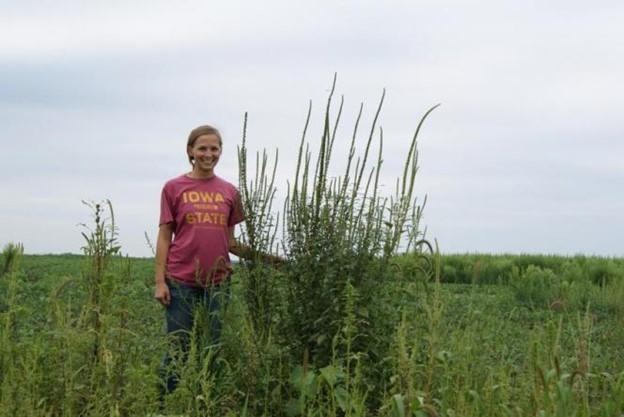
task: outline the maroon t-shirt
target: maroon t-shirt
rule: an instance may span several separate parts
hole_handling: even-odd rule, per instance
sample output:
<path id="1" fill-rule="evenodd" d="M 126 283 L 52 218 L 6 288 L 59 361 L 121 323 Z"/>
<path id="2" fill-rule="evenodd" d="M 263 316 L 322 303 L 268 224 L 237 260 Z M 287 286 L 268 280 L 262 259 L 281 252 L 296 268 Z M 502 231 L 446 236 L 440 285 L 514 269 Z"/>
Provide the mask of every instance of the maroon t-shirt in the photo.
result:
<path id="1" fill-rule="evenodd" d="M 216 176 L 208 179 L 197 179 L 182 175 L 167 182 L 163 188 L 161 198 L 161 208 L 159 225 L 169 223 L 173 225 L 174 237 L 168 252 L 166 267 L 167 276 L 186 285 L 200 287 L 221 282 L 231 273 L 231 265 L 229 255 L 228 228 L 240 223 L 244 218 L 239 192 L 232 184 Z"/>

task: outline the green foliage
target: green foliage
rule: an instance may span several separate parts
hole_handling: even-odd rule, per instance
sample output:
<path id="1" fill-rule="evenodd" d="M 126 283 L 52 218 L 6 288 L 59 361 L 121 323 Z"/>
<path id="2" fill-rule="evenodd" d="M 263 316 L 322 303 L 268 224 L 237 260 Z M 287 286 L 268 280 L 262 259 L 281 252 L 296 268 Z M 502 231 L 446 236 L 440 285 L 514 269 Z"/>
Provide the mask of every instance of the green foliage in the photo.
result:
<path id="1" fill-rule="evenodd" d="M 14 270 L 16 270 L 18 267 L 19 260 L 24 251 L 23 245 L 20 243 L 15 244 L 13 243 L 9 243 L 4 246 L 1 256 L 2 256 L 0 264 L 0 277 L 8 274 Z"/>
<path id="2" fill-rule="evenodd" d="M 559 276 L 564 274 L 569 282 L 579 279 L 584 282 L 588 280 L 598 286 L 618 281 L 624 280 L 624 260 L 616 258 L 589 257 L 580 255 L 570 257 L 551 255 L 502 255 L 480 254 L 447 254 L 443 256 L 441 281 L 448 283 L 458 283 L 495 284 L 506 283 L 515 266 L 521 274 L 531 266 L 550 270 Z M 397 263 L 411 263 L 411 255 L 402 255 L 397 258 Z M 571 277 L 575 273 L 577 278 Z"/>
<path id="3" fill-rule="evenodd" d="M 350 286 L 343 296 L 345 311 L 340 331 L 332 337 L 332 357 L 329 363 L 317 367 L 308 359 L 291 357 L 284 341 L 272 334 L 259 342 L 245 300 L 241 271 L 236 271 L 230 306 L 226 313 L 222 349 L 217 359 L 201 354 L 201 344 L 195 344 L 191 362 L 180 364 L 184 377 L 179 390 L 167 399 L 165 414 L 285 416 L 292 415 L 343 416 L 421 416 L 580 415 L 618 416 L 624 412 L 624 358 L 619 347 L 624 343 L 624 332 L 621 325 L 624 311 L 613 306 L 624 299 L 621 282 L 611 282 L 603 288 L 577 272 L 583 268 L 570 261 L 554 270 L 567 271 L 557 281 L 571 283 L 567 293 L 556 287 L 550 294 L 563 294 L 566 305 L 561 309 L 518 301 L 514 284 L 492 285 L 430 283 L 427 292 L 419 281 L 409 281 L 399 268 L 390 269 L 402 279 L 386 282 L 376 295 L 386 312 L 374 318 L 390 346 L 379 360 L 357 352 L 361 316 L 355 312 L 359 292 Z M 0 295 L 5 306 L 0 315 L 0 416 L 148 415 L 157 413 L 157 368 L 165 349 L 161 309 L 152 299 L 153 259 L 110 258 L 104 273 L 100 336 L 101 354 L 93 361 L 93 328 L 82 325 L 90 294 L 83 276 L 93 262 L 83 256 L 24 256 L 18 268 L 0 280 Z M 535 266 L 528 273 L 538 286 L 551 273 Z M 574 303 L 576 287 L 592 289 L 587 303 Z"/>
<path id="4" fill-rule="evenodd" d="M 381 98 L 366 140 L 363 154 L 356 160 L 356 145 L 363 105 L 352 128 L 351 143 L 343 176 L 335 177 L 329 175 L 333 149 L 345 99 L 340 102 L 336 117 L 332 120 L 332 103 L 335 85 L 335 78 L 325 109 L 323 130 L 315 160 L 305 140 L 311 118 L 310 105 L 300 143 L 294 179 L 289 185 L 283 213 L 281 248 L 287 262 L 278 275 L 260 265 L 261 254 L 274 249 L 274 238 L 278 230 L 277 217 L 271 211 L 275 190 L 274 184 L 277 155 L 271 170 L 266 152 L 257 155 L 255 177 L 249 179 L 245 130 L 243 144 L 239 151 L 240 185 L 246 216 L 244 240 L 254 256 L 243 264 L 245 268 L 244 292 L 258 333 L 265 335 L 274 330 L 287 345 L 294 358 L 307 357 L 320 368 L 329 364 L 335 349 L 342 349 L 333 343 L 335 335 L 340 332 L 349 313 L 344 302 L 347 290 L 355 294 L 351 309 L 356 317 L 351 323 L 359 337 L 349 347 L 356 352 L 365 352 L 380 361 L 384 352 L 379 349 L 387 332 L 387 326 L 378 327 L 372 318 L 382 315 L 377 295 L 387 282 L 398 278 L 390 271 L 392 258 L 402 242 L 419 253 L 423 244 L 418 226 L 422 209 L 414 195 L 415 179 L 418 167 L 417 138 L 424 121 L 435 107 L 425 112 L 407 149 L 402 178 L 397 179 L 395 194 L 382 197 L 379 182 L 382 165 L 383 130 L 379 128 L 379 149 L 373 164 L 369 167 L 379 117 L 385 94 Z"/>
<path id="5" fill-rule="evenodd" d="M 513 268 L 509 280 L 518 301 L 532 306 L 543 307 L 547 307 L 556 301 L 561 299 L 564 291 L 564 283 L 551 269 L 543 269 L 537 266 L 529 265 L 525 272 L 520 273 L 519 268 Z"/>
<path id="6" fill-rule="evenodd" d="M 136 281 L 136 272 L 128 259 L 110 257 L 118 251 L 111 244 L 115 241 L 114 234 L 104 234 L 102 211 L 97 211 L 95 226 L 87 237 L 84 256 L 28 256 L 22 270 L 9 273 L 6 293 L 1 289 L 7 309 L 0 314 L 2 346 L 0 350 L 0 415 L 67 415 L 101 415 L 144 414 L 149 406 L 151 390 L 145 387 L 146 382 L 153 381 L 152 366 L 144 361 L 145 352 L 153 352 L 141 327 L 153 322 L 146 318 L 143 306 L 135 303 L 137 295 L 147 289 L 141 281 Z M 105 246 L 96 246 L 105 241 Z"/>

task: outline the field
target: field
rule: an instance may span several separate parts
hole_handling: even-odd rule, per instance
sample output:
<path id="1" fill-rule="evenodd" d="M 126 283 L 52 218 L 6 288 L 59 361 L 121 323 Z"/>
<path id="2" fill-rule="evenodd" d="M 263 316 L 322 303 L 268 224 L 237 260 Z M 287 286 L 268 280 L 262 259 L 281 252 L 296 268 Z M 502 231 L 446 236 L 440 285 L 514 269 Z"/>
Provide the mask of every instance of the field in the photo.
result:
<path id="1" fill-rule="evenodd" d="M 422 280 L 415 272 L 413 258 L 396 257 L 393 285 L 382 285 L 370 312 L 354 311 L 357 303 L 352 301 L 336 333 L 330 336 L 328 357 L 319 350 L 314 360 L 310 351 L 299 357 L 298 341 L 287 339 L 289 328 L 279 329 L 283 323 L 270 323 L 271 334 L 261 334 L 245 298 L 246 269 L 238 268 L 234 278 L 231 301 L 226 313 L 223 346 L 218 354 L 202 351 L 200 341 L 188 362 L 182 365 L 184 378 L 181 386 L 167 401 L 165 414 L 211 415 L 322 416 L 342 415 L 421 416 L 618 416 L 624 413 L 624 326 L 624 264 L 623 260 L 585 257 L 452 255 L 440 256 L 439 282 Z M 166 348 L 161 307 L 152 299 L 153 260 L 111 257 L 103 267 L 96 311 L 89 286 L 94 266 L 93 257 L 71 255 L 23 256 L 0 277 L 0 390 L 0 416 L 124 416 L 147 415 L 157 412 L 158 365 Z M 356 322 L 365 320 L 375 333 L 367 334 Z"/>
<path id="2" fill-rule="evenodd" d="M 557 416 L 624 416 L 624 260 L 618 259 L 529 255 L 441 255 L 436 243 L 427 241 L 419 225 L 426 199 L 419 200 L 414 192 L 418 167 L 417 138 L 424 121 L 437 105 L 423 115 L 406 152 L 403 170 L 391 195 L 382 194 L 383 130 L 377 125 L 383 94 L 361 155 L 355 152 L 362 107 L 353 128 L 350 150 L 338 168 L 330 159 L 344 100 L 331 118 L 332 86 L 326 109 L 323 133 L 315 159 L 306 140 L 311 108 L 303 131 L 294 176 L 288 182 L 287 195 L 280 215 L 273 209 L 277 152 L 273 160 L 264 152 L 256 154 L 254 170 L 247 164 L 246 128 L 239 152 L 239 188 L 246 218 L 239 238 L 246 249 L 245 260 L 235 268 L 228 306 L 223 312 L 224 331 L 219 346 L 208 347 L 201 325 L 192 329 L 190 353 L 184 358 L 164 335 L 163 308 L 153 300 L 154 260 L 122 258 L 111 203 L 92 203 L 93 225 L 84 225 L 84 255 L 23 256 L 21 245 L 7 244 L 0 263 L 0 417 L 27 416 L 241 416 L 292 417 Z M 167 350 L 175 359 L 171 367 L 181 376 L 179 388 L 159 402 L 159 364 Z M 263 260 L 278 249 L 286 261 L 269 267 Z"/>

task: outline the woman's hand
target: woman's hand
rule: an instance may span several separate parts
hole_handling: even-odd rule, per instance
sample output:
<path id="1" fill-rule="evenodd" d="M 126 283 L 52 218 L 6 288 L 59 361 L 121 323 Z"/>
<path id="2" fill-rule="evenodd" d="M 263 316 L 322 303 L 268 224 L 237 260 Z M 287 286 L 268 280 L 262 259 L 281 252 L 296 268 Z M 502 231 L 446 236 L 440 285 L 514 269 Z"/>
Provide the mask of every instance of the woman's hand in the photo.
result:
<path id="1" fill-rule="evenodd" d="M 170 291 L 168 285 L 164 282 L 157 282 L 155 290 L 154 298 L 160 302 L 164 306 L 170 305 L 171 298 Z"/>
<path id="2" fill-rule="evenodd" d="M 173 234 L 173 223 L 166 223 L 159 226 L 159 229 L 157 241 L 155 269 L 155 289 L 154 298 L 165 306 L 169 305 L 171 297 L 169 288 L 166 283 L 165 279 L 166 273 L 166 260 Z"/>
<path id="3" fill-rule="evenodd" d="M 264 262 L 271 266 L 278 268 L 284 266 L 286 263 L 286 259 L 272 254 L 264 254 L 263 258 Z"/>

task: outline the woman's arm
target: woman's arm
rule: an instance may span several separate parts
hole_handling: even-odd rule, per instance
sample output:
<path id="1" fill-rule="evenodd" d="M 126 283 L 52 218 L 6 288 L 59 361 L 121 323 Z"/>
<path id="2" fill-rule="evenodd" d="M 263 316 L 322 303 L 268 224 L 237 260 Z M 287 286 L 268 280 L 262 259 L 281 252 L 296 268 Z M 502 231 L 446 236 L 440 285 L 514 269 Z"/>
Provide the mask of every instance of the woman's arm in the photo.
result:
<path id="1" fill-rule="evenodd" d="M 166 267 L 166 261 L 173 234 L 173 230 L 172 223 L 167 223 L 160 226 L 157 239 L 156 252 L 155 277 L 155 292 L 154 296 L 162 305 L 168 305 L 170 301 L 170 294 L 169 289 L 165 281 Z"/>
<path id="2" fill-rule="evenodd" d="M 229 244 L 229 252 L 233 254 L 242 259 L 252 260 L 254 257 L 253 251 L 245 245 L 237 241 L 234 235 L 234 226 L 228 228 Z M 260 256 L 263 262 L 272 265 L 279 265 L 284 263 L 286 261 L 284 259 L 278 256 L 270 254 L 264 253 L 259 253 Z"/>

